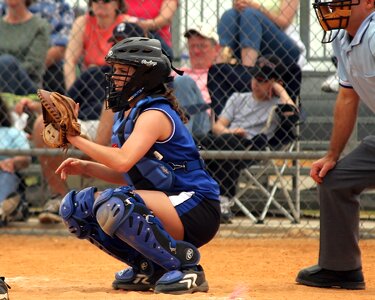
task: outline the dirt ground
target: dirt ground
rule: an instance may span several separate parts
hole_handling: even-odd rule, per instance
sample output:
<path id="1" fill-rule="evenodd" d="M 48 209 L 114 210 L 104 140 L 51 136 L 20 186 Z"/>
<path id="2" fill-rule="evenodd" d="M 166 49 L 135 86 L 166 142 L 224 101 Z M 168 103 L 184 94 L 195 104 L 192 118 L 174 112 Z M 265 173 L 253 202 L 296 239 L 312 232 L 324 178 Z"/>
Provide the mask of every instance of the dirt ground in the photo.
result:
<path id="1" fill-rule="evenodd" d="M 375 240 L 362 241 L 361 246 L 363 251 L 364 269 L 367 287 L 366 291 L 353 291 L 334 289 L 323 289 L 306 287 L 295 283 L 295 276 L 299 269 L 316 262 L 318 243 L 317 239 L 252 239 L 242 240 L 238 239 L 216 238 L 209 244 L 201 248 L 202 257 L 201 262 L 204 267 L 210 288 L 209 293 L 197 293 L 187 296 L 156 295 L 150 292 L 134 292 L 116 291 L 111 289 L 114 272 L 123 268 L 123 264 L 102 252 L 85 240 L 79 240 L 73 237 L 6 235 L 0 235 L 0 274 L 6 277 L 11 287 L 10 300 L 59 299 L 157 299 L 246 299 L 259 300 L 268 299 L 277 300 L 286 299 L 291 300 L 344 299 L 375 299 Z"/>

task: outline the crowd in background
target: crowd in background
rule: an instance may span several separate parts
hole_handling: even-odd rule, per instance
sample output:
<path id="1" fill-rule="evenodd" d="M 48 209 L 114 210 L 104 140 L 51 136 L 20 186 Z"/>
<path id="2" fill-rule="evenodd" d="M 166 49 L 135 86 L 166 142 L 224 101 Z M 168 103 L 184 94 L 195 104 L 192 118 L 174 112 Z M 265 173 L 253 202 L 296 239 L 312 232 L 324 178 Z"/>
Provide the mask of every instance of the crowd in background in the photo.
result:
<path id="1" fill-rule="evenodd" d="M 105 93 L 105 74 L 111 69 L 103 60 L 112 45 L 124 38 L 132 36 L 144 36 L 158 39 L 167 55 L 177 61 L 179 57 L 174 57 L 171 32 L 172 21 L 179 5 L 178 0 L 141 1 L 125 0 L 88 0 L 86 11 L 74 10 L 67 1 L 29 0 L 0 0 L 0 36 L 4 42 L 0 46 L 0 64 L 2 71 L 0 75 L 0 86 L 1 92 L 18 96 L 12 108 L 13 123 L 22 131 L 28 123 L 23 117 L 34 120 L 28 127 L 28 143 L 37 148 L 45 147 L 41 134 L 43 127 L 40 104 L 31 96 L 39 87 L 71 96 L 80 106 L 79 118 L 83 133 L 89 138 L 101 144 L 109 144 L 113 114 L 103 108 Z M 175 94 L 189 121 L 186 125 L 200 147 L 211 149 L 248 149 L 255 139 L 269 127 L 268 108 L 262 119 L 249 107 L 240 103 L 252 97 L 251 91 L 256 84 L 263 86 L 265 82 L 276 82 L 265 89 L 270 93 L 265 99 L 273 99 L 269 107 L 282 103 L 280 95 L 285 92 L 295 106 L 301 86 L 301 68 L 305 63 L 305 48 L 296 29 L 295 20 L 299 5 L 299 0 L 282 0 L 254 1 L 236 0 L 233 7 L 223 13 L 216 28 L 204 22 L 197 22 L 183 32 L 189 55 L 189 65 L 182 67 L 185 75 L 172 74 L 174 78 L 173 86 Z M 61 222 L 57 211 L 62 198 L 69 190 L 69 186 L 53 172 L 61 162 L 63 157 L 41 156 L 33 159 L 41 165 L 44 180 L 48 183 L 49 196 L 39 217 L 41 223 Z M 213 161 L 208 163 L 208 169 L 217 181 L 222 182 L 223 202 L 234 193 L 225 191 L 235 189 L 237 175 L 232 178 L 228 169 L 220 167 Z M 270 63 L 271 71 L 282 64 L 282 73 L 252 79 L 257 62 L 264 57 L 276 58 L 277 63 Z M 229 106 L 237 105 L 240 112 L 244 113 L 243 107 L 248 108 L 248 115 L 242 115 L 239 120 L 236 112 L 229 117 Z M 279 116 L 273 115 L 272 130 L 276 130 L 283 121 Z M 263 144 L 255 149 L 264 149 L 273 134 L 267 133 Z M 233 93 L 239 93 L 240 101 L 227 101 Z M 227 161 L 229 167 L 237 169 L 237 161 Z M 233 145 L 233 139 L 242 146 Z M 289 134 L 288 129 L 279 137 Z M 243 123 L 246 118 L 253 120 Z M 226 173 L 219 175 L 223 169 Z"/>

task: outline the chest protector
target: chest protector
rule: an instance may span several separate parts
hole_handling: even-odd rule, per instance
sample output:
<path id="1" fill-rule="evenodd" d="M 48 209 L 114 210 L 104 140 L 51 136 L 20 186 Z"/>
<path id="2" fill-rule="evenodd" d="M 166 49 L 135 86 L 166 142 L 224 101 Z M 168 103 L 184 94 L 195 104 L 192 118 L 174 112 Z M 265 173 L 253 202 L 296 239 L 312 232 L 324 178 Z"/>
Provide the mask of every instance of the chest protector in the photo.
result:
<path id="1" fill-rule="evenodd" d="M 141 159 L 126 173 L 124 173 L 124 177 L 130 186 L 133 186 L 137 189 L 169 191 L 173 191 L 175 179 L 175 171 L 178 170 L 188 172 L 199 169 L 204 168 L 204 164 L 201 159 L 181 162 L 175 162 L 165 161 L 163 154 L 158 152 L 151 148 L 145 156 Z M 117 113 L 113 129 L 112 140 L 112 144 L 121 147 L 129 137 L 133 130 L 136 121 L 141 112 L 142 112 L 156 102 L 160 102 L 169 104 L 168 100 L 163 97 L 147 97 L 141 100 L 133 107 L 128 116 L 124 119 L 124 111 Z"/>

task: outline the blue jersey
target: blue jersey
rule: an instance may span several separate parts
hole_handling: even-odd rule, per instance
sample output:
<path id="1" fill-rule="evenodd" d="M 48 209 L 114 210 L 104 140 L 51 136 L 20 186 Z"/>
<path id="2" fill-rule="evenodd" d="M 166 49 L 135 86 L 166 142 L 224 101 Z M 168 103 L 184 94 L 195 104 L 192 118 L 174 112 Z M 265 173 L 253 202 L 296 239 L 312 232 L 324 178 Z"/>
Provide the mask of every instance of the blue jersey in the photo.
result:
<path id="1" fill-rule="evenodd" d="M 134 114 L 131 110 L 127 118 L 123 118 L 123 112 L 120 112 L 115 115 L 115 122 L 113 128 L 112 143 L 121 147 L 131 132 L 126 132 L 125 128 L 128 124 L 136 122 L 136 117 L 143 112 L 149 110 L 158 110 L 163 112 L 171 121 L 173 129 L 171 135 L 167 140 L 155 143 L 151 150 L 151 155 L 155 155 L 155 158 L 161 160 L 165 163 L 173 168 L 174 181 L 171 187 L 163 189 L 159 186 L 158 190 L 164 191 L 168 195 L 176 195 L 182 192 L 191 192 L 199 196 L 200 199 L 205 198 L 214 200 L 218 200 L 219 196 L 219 186 L 206 171 L 203 165 L 197 166 L 197 162 L 201 161 L 200 155 L 193 139 L 177 113 L 165 99 L 161 97 L 157 98 L 141 99 L 132 110 L 139 110 Z M 189 169 L 180 166 L 184 164 L 194 166 Z M 120 134 L 123 138 L 119 139 Z"/>

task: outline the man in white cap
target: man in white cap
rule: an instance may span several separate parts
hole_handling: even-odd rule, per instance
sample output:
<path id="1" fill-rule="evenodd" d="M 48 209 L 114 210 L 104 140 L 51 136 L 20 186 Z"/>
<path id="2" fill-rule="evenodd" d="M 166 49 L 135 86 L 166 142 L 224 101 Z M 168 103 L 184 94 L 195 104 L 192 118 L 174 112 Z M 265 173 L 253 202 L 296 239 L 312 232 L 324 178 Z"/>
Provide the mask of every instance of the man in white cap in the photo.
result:
<path id="1" fill-rule="evenodd" d="M 207 24 L 199 23 L 190 28 L 185 32 L 184 37 L 187 38 L 187 45 L 189 53 L 190 63 L 190 68 L 182 68 L 186 75 L 189 75 L 197 84 L 202 93 L 202 95 L 206 103 L 211 103 L 207 88 L 207 76 L 209 68 L 216 62 L 220 51 L 220 47 L 218 41 L 218 35 L 215 28 L 212 27 Z"/>
<path id="2" fill-rule="evenodd" d="M 211 101 L 207 86 L 208 69 L 215 63 L 221 48 L 218 43 L 218 36 L 215 29 L 207 24 L 197 23 L 185 32 L 184 37 L 187 38 L 187 45 L 189 53 L 190 63 L 190 67 L 183 67 L 180 69 L 184 71 L 184 76 L 176 76 L 174 82 L 174 87 L 176 96 L 179 102 L 184 109 L 190 120 L 187 126 L 190 132 L 196 137 L 205 136 L 211 127 L 208 111 L 209 105 Z"/>

